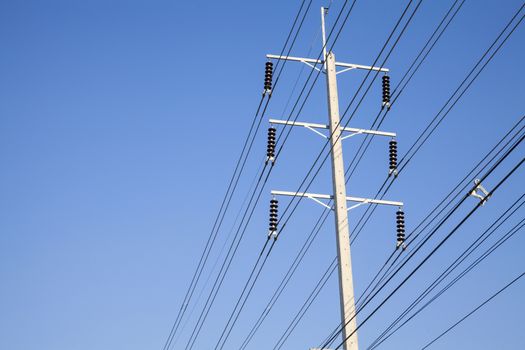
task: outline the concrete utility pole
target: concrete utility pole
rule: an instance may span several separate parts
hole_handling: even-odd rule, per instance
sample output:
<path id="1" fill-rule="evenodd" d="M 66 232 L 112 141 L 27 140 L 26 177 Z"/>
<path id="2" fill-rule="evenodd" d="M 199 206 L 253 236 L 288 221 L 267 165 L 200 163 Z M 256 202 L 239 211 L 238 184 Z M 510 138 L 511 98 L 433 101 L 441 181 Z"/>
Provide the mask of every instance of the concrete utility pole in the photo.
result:
<path id="1" fill-rule="evenodd" d="M 330 131 L 332 136 L 330 139 L 332 150 L 331 155 L 334 204 L 338 259 L 339 265 L 339 278 L 341 313 L 342 321 L 351 320 L 344 326 L 342 334 L 345 340 L 356 328 L 357 324 L 355 317 L 351 319 L 353 311 L 355 310 L 355 303 L 352 268 L 349 233 L 344 163 L 341 137 L 338 95 L 336 76 L 335 55 L 330 51 L 326 57 L 326 75 L 329 119 Z M 357 331 L 345 341 L 345 350 L 358 350 L 358 346 Z"/>
<path id="2" fill-rule="evenodd" d="M 390 201 L 353 197 L 347 197 L 343 156 L 342 140 L 360 134 L 369 134 L 379 136 L 395 137 L 396 133 L 341 127 L 340 122 L 337 80 L 336 75 L 345 71 L 356 69 L 371 70 L 383 72 L 388 72 L 387 68 L 375 67 L 336 62 L 334 53 L 326 50 L 325 18 L 326 8 L 321 8 L 321 16 L 323 51 L 324 57 L 322 61 L 305 58 L 285 56 L 266 55 L 270 59 L 281 59 L 302 62 L 318 70 L 313 64 L 322 63 L 326 77 L 329 124 L 327 125 L 271 119 L 269 123 L 305 127 L 330 140 L 331 150 L 333 195 L 326 195 L 310 193 L 277 191 L 271 191 L 272 195 L 307 197 L 328 208 L 334 210 L 337 245 L 340 298 L 341 320 L 343 326 L 342 335 L 345 340 L 343 345 L 345 350 L 358 350 L 357 322 L 354 316 L 355 308 L 355 303 L 350 245 L 348 218 L 348 211 L 364 204 L 379 204 L 403 207 L 403 203 Z M 330 133 L 328 137 L 314 129 L 328 129 Z M 334 207 L 329 206 L 320 200 L 333 199 Z M 359 202 L 347 209 L 347 201 Z M 336 70 L 337 66 L 344 68 L 340 71 Z M 351 132 L 343 137 L 342 132 Z"/>

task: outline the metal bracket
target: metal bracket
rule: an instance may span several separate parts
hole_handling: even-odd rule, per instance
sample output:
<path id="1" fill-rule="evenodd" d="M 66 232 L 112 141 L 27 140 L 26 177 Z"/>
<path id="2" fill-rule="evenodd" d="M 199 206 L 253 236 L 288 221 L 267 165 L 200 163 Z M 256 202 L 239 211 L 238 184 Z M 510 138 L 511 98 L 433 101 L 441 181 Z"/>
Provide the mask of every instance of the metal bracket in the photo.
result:
<path id="1" fill-rule="evenodd" d="M 469 195 L 474 197 L 480 199 L 482 207 L 486 202 L 490 197 L 490 193 L 481 185 L 481 181 L 479 179 L 475 179 L 473 183 L 477 186 L 469 193 Z"/>
<path id="2" fill-rule="evenodd" d="M 272 124 L 288 125 L 293 126 L 298 126 L 306 128 L 325 138 L 329 137 L 320 132 L 315 129 L 322 129 L 329 130 L 329 126 L 324 124 L 311 123 L 294 121 L 283 120 L 275 119 L 271 119 L 268 121 Z M 347 132 L 351 133 L 340 138 L 343 140 L 349 138 L 356 135 L 366 134 L 377 135 L 375 136 L 397 137 L 396 133 L 391 132 L 387 132 L 375 130 L 359 129 L 360 128 L 342 127 L 341 125 L 340 130 L 343 132 Z"/>
<path id="3" fill-rule="evenodd" d="M 335 62 L 335 66 L 346 68 L 339 72 L 341 73 L 347 70 L 354 69 L 358 69 L 372 71 L 389 72 L 389 68 L 369 66 L 356 64 L 339 62 Z M 324 65 L 324 61 L 322 60 L 298 57 L 267 54 L 266 57 L 269 59 L 276 59 L 294 61 L 305 63 L 318 64 Z"/>
<path id="4" fill-rule="evenodd" d="M 308 198 L 325 207 L 331 210 L 334 208 L 321 201 L 320 199 L 331 200 L 335 199 L 333 195 L 318 194 L 312 193 L 298 192 L 280 191 L 276 190 L 272 190 L 271 193 L 274 197 L 279 195 L 283 196 L 304 197 Z M 391 201 L 384 200 L 355 197 L 347 196 L 346 200 L 350 202 L 354 202 L 358 203 L 346 209 L 351 210 L 365 204 L 370 204 L 387 205 L 401 207 L 403 206 L 403 202 Z"/>
<path id="5" fill-rule="evenodd" d="M 273 238 L 274 240 L 276 239 L 278 235 L 277 230 L 270 230 L 268 233 L 268 237 L 269 239 Z"/>

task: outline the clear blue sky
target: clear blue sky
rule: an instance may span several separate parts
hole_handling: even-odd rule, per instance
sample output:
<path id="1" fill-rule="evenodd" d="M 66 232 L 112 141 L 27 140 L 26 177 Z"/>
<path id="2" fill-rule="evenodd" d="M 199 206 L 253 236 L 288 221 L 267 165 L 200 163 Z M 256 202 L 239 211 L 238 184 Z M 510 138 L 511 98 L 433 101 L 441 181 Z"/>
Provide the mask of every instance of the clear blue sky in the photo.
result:
<path id="1" fill-rule="evenodd" d="M 161 349 L 183 297 L 210 229 L 262 90 L 265 53 L 279 53 L 300 1 L 46 1 L 0 1 L 0 233 L 0 349 L 23 350 Z M 409 166 L 388 197 L 405 202 L 408 232 L 511 126 L 524 112 L 525 27 L 521 26 Z M 467 1 L 458 16 L 390 114 L 383 129 L 398 132 L 399 150 L 403 154 L 520 5 L 521 1 Z M 270 189 L 295 190 L 324 141 L 306 130 L 294 130 L 278 164 L 195 349 L 212 348 L 265 238 L 267 227 L 267 203 Z M 524 269 L 525 236 L 520 233 L 383 347 L 389 349 L 416 349 Z M 437 344 L 436 349 L 524 349 L 525 283 L 521 281 Z M 521 168 L 398 295 L 359 332 L 364 346 L 445 266 L 522 192 L 525 172 Z M 251 326 L 306 237 L 322 208 L 307 200 L 301 204 L 278 243 L 226 347 L 235 348 Z M 335 49 L 338 60 L 370 65 L 406 1 L 359 1 Z M 271 348 L 336 252 L 331 218 L 275 309 L 254 340 L 250 349 Z M 353 246 L 356 288 L 360 292 L 392 249 L 395 239 L 394 210 L 382 207 Z M 339 321 L 337 281 L 332 278 L 284 348 L 305 349 L 318 345 Z M 397 82 L 452 1 L 425 1 L 389 62 L 393 86 Z M 349 196 L 373 196 L 387 170 L 386 142 L 377 140 L 348 187 Z M 238 209 L 264 154 L 265 136 L 260 134 L 217 244 L 222 246 Z M 315 0 L 293 54 L 306 55 L 313 41 L 313 56 L 319 51 L 319 7 L 328 2 Z M 281 117 L 300 65 L 288 65 L 268 111 L 268 117 Z M 299 120 L 317 122 L 327 120 L 323 81 L 319 83 Z M 352 122 L 354 127 L 368 127 L 380 105 L 379 81 Z M 352 72 L 339 76 L 341 107 L 345 107 L 364 73 Z M 330 191 L 329 167 L 325 168 L 310 190 L 321 193 Z M 359 140 L 355 137 L 344 142 L 347 161 Z M 190 321 L 175 348 L 182 348 L 194 321 Z M 523 146 L 509 160 L 508 166 L 523 156 Z M 350 213 L 351 226 L 362 212 L 362 207 Z M 335 0 L 329 26 L 342 1 Z M 523 218 L 523 209 L 505 227 Z M 471 198 L 465 208 L 476 204 Z M 486 184 L 493 187 L 496 177 Z"/>

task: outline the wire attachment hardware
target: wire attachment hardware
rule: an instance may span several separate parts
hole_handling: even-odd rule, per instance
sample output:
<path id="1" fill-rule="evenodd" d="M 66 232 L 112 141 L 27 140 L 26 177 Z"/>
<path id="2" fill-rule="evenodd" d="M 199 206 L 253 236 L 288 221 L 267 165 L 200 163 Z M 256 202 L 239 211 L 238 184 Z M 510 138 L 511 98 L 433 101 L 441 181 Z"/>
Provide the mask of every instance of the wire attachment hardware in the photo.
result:
<path id="1" fill-rule="evenodd" d="M 404 250 L 406 247 L 404 243 L 405 241 L 405 222 L 404 211 L 400 208 L 396 213 L 397 233 L 397 240 L 396 249 L 400 247 Z"/>
<path id="2" fill-rule="evenodd" d="M 273 69 L 273 63 L 269 61 L 265 63 L 265 71 L 264 88 L 263 95 L 267 94 L 271 95 L 272 89 Z"/>
<path id="3" fill-rule="evenodd" d="M 389 143 L 389 176 L 393 174 L 396 178 L 398 174 L 397 163 L 397 141 L 393 138 Z"/>
<path id="4" fill-rule="evenodd" d="M 272 126 L 268 128 L 267 145 L 267 155 L 266 162 L 264 163 L 268 164 L 269 161 L 273 167 L 275 160 L 275 156 L 276 136 L 276 130 L 277 129 Z"/>
<path id="5" fill-rule="evenodd" d="M 382 77 L 382 108 L 387 107 L 388 111 L 390 108 L 390 78 L 387 74 Z"/>
<path id="6" fill-rule="evenodd" d="M 469 193 L 469 195 L 474 197 L 480 199 L 482 207 L 490 197 L 490 193 L 481 185 L 481 181 L 479 179 L 475 179 L 474 182 L 475 186 L 473 190 Z"/>
<path id="7" fill-rule="evenodd" d="M 270 201 L 270 205 L 269 224 L 269 228 L 268 239 L 272 238 L 277 239 L 278 214 L 278 200 L 274 198 L 273 197 Z"/>

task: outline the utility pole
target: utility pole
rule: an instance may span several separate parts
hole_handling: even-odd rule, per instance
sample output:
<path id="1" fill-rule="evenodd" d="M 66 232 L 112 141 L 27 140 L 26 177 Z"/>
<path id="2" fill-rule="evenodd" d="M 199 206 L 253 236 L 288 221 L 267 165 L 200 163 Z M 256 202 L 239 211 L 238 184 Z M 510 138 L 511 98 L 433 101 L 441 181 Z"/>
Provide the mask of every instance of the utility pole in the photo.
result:
<path id="1" fill-rule="evenodd" d="M 356 318 L 351 315 L 355 308 L 355 303 L 352 268 L 349 233 L 345 177 L 341 136 L 338 95 L 336 76 L 335 55 L 330 51 L 326 56 L 326 75 L 329 119 L 330 131 L 332 136 L 330 138 L 331 147 L 332 175 L 336 231 L 339 274 L 340 302 L 341 306 L 341 317 L 342 321 L 351 320 L 344 326 L 342 334 L 345 340 L 357 327 Z M 357 331 L 345 342 L 345 350 L 357 350 L 358 346 Z"/>
<path id="2" fill-rule="evenodd" d="M 278 124 L 305 127 L 330 140 L 333 191 L 333 195 L 328 195 L 309 193 L 277 191 L 271 191 L 272 195 L 307 197 L 334 211 L 337 247 L 340 298 L 341 320 L 343 326 L 342 335 L 345 340 L 343 346 L 345 350 L 358 350 L 357 321 L 354 316 L 355 304 L 348 218 L 348 211 L 364 204 L 378 204 L 402 207 L 404 203 L 390 201 L 347 196 L 346 187 L 342 143 L 344 139 L 361 134 L 368 134 L 395 138 L 396 134 L 387 132 L 341 127 L 340 122 L 337 79 L 336 75 L 345 71 L 357 69 L 378 71 L 387 73 L 388 69 L 380 67 L 374 67 L 336 62 L 334 52 L 326 50 L 326 42 L 325 21 L 326 9 L 321 7 L 321 16 L 323 51 L 324 59 L 320 61 L 313 59 L 285 56 L 266 55 L 270 59 L 280 59 L 301 62 L 319 70 L 314 64 L 322 63 L 323 71 L 326 78 L 329 125 L 269 119 L 271 124 Z M 328 137 L 315 129 L 327 129 L 330 133 Z M 334 206 L 332 207 L 326 204 L 321 200 L 333 200 Z M 347 201 L 359 203 L 347 208 Z M 337 72 L 337 67 L 344 67 L 341 71 Z M 349 132 L 351 134 L 343 136 L 343 132 Z M 275 238 L 276 233 L 271 231 Z"/>

